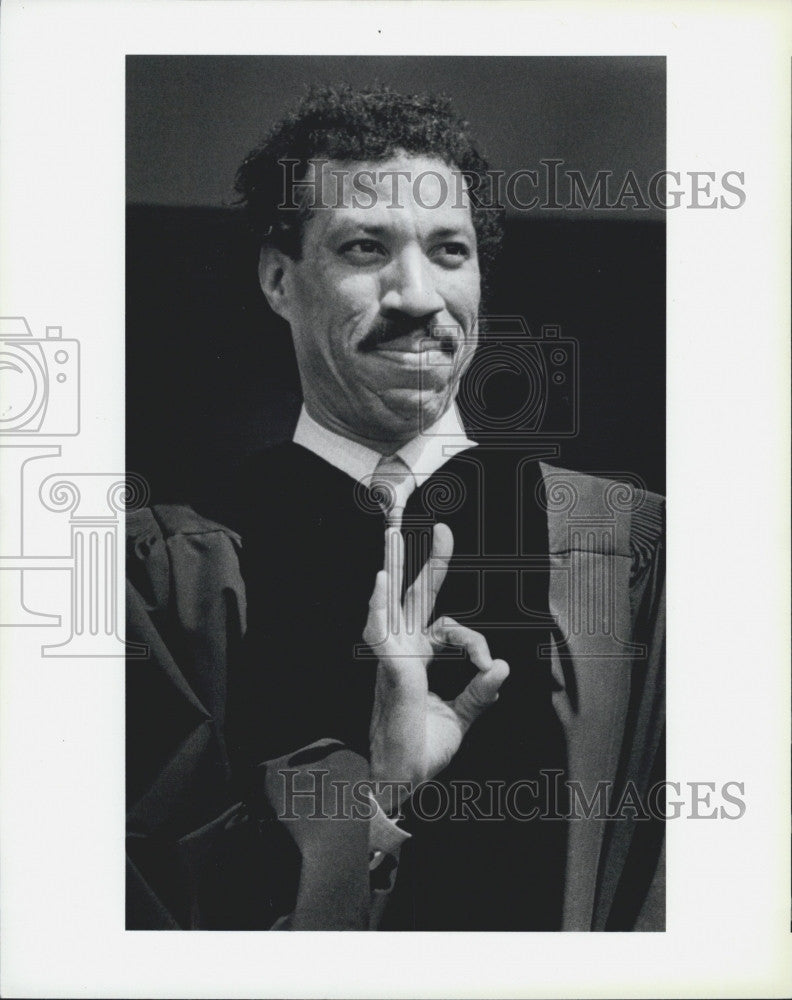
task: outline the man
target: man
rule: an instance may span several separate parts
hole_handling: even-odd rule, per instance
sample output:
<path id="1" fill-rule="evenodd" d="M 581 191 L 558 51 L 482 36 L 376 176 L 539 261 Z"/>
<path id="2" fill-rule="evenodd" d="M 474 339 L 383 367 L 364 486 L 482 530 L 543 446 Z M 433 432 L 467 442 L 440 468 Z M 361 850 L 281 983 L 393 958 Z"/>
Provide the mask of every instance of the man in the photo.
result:
<path id="1" fill-rule="evenodd" d="M 290 325 L 305 401 L 292 441 L 254 459 L 238 492 L 248 630 L 229 657 L 229 689 L 214 717 L 249 813 L 284 865 L 267 875 L 264 925 L 311 927 L 374 926 L 390 929 L 624 929 L 657 924 L 659 836 L 642 802 L 652 777 L 661 777 L 660 541 L 658 500 L 644 495 L 616 518 L 605 543 L 574 543 L 552 506 L 551 487 L 570 486 L 591 525 L 607 520 L 608 483 L 551 471 L 537 460 L 542 451 L 515 447 L 508 433 L 494 448 L 467 439 L 456 404 L 462 378 L 475 361 L 482 287 L 497 252 L 501 221 L 486 200 L 487 166 L 448 104 L 434 99 L 344 88 L 316 90 L 253 151 L 239 170 L 238 187 L 262 242 L 258 276 L 268 303 Z M 322 770 L 332 774 L 336 791 L 369 781 L 370 812 L 335 822 L 297 808 Z M 603 782 L 636 789 L 633 813 L 626 817 L 576 816 L 568 780 L 589 798 Z M 365 917 L 361 910 L 361 828 L 370 859 L 372 897 Z M 581 558 L 601 581 L 601 611 L 587 613 L 598 594 L 581 583 Z M 434 778 L 441 808 L 427 811 L 422 782 Z M 300 852 L 297 859 L 278 837 L 287 828 Z M 312 785 L 293 781 L 315 762 Z M 212 534 L 200 524 L 186 534 Z M 583 629 L 569 622 L 588 613 Z"/>

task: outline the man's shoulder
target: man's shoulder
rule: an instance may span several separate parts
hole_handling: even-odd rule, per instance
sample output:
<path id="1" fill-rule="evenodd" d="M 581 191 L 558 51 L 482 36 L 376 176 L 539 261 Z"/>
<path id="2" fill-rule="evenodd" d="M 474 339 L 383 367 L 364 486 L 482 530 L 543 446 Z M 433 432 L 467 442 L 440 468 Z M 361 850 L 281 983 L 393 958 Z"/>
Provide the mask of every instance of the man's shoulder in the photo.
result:
<path id="1" fill-rule="evenodd" d="M 654 508 L 662 508 L 665 504 L 665 498 L 662 494 L 649 490 L 638 476 L 625 472 L 586 472 L 549 464 L 540 460 L 539 465 L 543 480 L 548 487 L 558 488 L 568 484 L 580 499 L 587 497 L 601 497 L 617 509 L 629 508 L 634 509 L 646 504 Z"/>
<path id="2" fill-rule="evenodd" d="M 214 601 L 217 608 L 221 599 L 230 606 L 228 594 L 236 593 L 240 621 L 244 622 L 244 589 L 239 572 L 240 536 L 228 527 L 203 515 L 187 504 L 156 504 L 128 513 L 126 520 L 126 579 L 148 611 L 175 615 L 186 628 L 187 620 L 200 624 Z"/>
<path id="3" fill-rule="evenodd" d="M 658 546 L 663 539 L 665 526 L 665 497 L 647 488 L 636 475 L 582 472 L 540 462 L 543 492 L 543 503 L 547 511 L 551 537 L 558 545 L 569 543 L 570 530 L 575 529 L 577 539 L 584 539 L 593 532 L 586 532 L 586 526 L 613 527 L 613 538 L 617 553 L 632 554 L 636 546 Z"/>
<path id="4" fill-rule="evenodd" d="M 146 535 L 155 536 L 165 541 L 180 536 L 201 535 L 218 533 L 226 536 L 234 543 L 239 544 L 239 535 L 224 524 L 205 516 L 188 504 L 173 503 L 154 504 L 131 512 L 126 515 L 126 532 L 129 539 L 136 539 Z"/>

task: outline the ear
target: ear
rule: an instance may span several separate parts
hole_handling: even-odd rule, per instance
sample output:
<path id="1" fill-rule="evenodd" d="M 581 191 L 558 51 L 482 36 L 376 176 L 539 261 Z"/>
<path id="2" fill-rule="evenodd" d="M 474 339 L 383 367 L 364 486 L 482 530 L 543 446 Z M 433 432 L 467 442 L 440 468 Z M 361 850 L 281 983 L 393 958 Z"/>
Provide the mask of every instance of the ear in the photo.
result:
<path id="1" fill-rule="evenodd" d="M 258 273 L 260 286 L 271 308 L 284 319 L 289 320 L 288 309 L 289 298 L 288 293 L 288 273 L 293 261 L 280 251 L 271 247 L 264 246 L 260 251 L 258 269 Z"/>

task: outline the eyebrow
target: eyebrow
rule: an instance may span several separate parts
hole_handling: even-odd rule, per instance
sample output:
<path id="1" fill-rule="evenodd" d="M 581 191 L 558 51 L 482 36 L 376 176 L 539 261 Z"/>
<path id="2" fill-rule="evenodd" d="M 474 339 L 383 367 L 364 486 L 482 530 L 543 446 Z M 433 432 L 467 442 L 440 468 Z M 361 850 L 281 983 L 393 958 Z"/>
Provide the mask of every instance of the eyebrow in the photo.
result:
<path id="1" fill-rule="evenodd" d="M 432 231 L 431 235 L 438 238 L 452 237 L 465 236 L 465 230 L 460 227 L 443 227 Z"/>
<path id="2" fill-rule="evenodd" d="M 339 225 L 333 236 L 340 237 L 360 234 L 380 238 L 390 235 L 391 231 L 387 226 L 372 224 L 368 225 L 350 220 L 344 220 Z M 453 227 L 446 226 L 430 230 L 429 237 L 436 239 L 457 238 L 468 238 L 469 235 L 463 227 Z"/>

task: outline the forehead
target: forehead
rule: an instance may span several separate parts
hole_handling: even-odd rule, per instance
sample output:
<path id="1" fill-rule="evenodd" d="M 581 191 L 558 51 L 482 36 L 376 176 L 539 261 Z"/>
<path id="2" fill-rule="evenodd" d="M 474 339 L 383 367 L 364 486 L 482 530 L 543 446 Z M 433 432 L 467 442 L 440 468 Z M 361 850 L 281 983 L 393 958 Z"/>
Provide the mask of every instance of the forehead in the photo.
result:
<path id="1" fill-rule="evenodd" d="M 416 226 L 421 229 L 451 229 L 473 234 L 470 197 L 461 171 L 439 159 L 405 154 L 381 161 L 326 161 L 310 168 L 305 177 L 308 205 L 322 230 L 358 225 L 395 228 Z"/>

